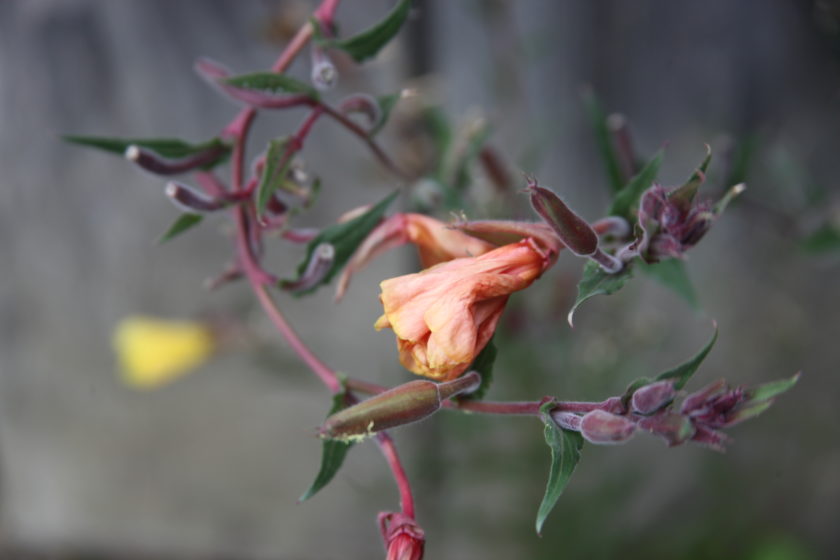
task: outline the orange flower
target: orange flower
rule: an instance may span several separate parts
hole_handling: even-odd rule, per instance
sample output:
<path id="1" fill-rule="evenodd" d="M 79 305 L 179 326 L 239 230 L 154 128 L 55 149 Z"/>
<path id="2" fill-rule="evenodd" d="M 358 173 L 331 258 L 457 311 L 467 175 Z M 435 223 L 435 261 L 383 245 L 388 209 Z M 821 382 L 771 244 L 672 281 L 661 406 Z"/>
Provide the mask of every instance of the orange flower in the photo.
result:
<path id="1" fill-rule="evenodd" d="M 426 268 L 455 258 L 481 255 L 494 248 L 494 245 L 453 228 L 449 225 L 434 218 L 414 213 L 402 213 L 393 215 L 376 227 L 357 250 L 341 275 L 336 292 L 336 299 L 341 299 L 346 291 L 352 275 L 381 253 L 406 243 L 412 243 L 417 246 L 422 266 Z"/>
<path id="2" fill-rule="evenodd" d="M 528 287 L 554 261 L 531 239 L 526 239 L 500 247 L 475 257 L 456 258 L 420 272 L 385 280 L 380 285 L 384 313 L 375 324 L 376 329 L 391 328 L 396 334 L 401 363 L 412 372 L 438 380 L 451 380 L 463 373 L 491 338 L 510 294 Z"/>

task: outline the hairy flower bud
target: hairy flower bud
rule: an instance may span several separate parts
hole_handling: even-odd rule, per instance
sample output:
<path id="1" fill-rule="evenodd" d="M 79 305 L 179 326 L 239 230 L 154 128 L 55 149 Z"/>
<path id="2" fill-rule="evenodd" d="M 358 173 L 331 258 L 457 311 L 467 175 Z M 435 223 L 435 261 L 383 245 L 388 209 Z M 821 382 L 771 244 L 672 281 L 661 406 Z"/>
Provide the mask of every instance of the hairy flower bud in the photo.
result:
<path id="1" fill-rule="evenodd" d="M 319 429 L 319 435 L 325 439 L 351 440 L 360 439 L 386 429 L 422 420 L 439 410 L 442 402 L 451 396 L 475 390 L 480 383 L 480 375 L 474 371 L 451 382 L 438 384 L 428 380 L 417 380 L 393 388 L 340 411 L 330 416 Z"/>
<path id="2" fill-rule="evenodd" d="M 172 203 L 182 210 L 189 213 L 201 213 L 210 212 L 222 209 L 225 205 L 222 201 L 208 196 L 187 185 L 173 181 L 170 181 L 165 188 L 165 193 Z"/>
<path id="3" fill-rule="evenodd" d="M 228 148 L 223 144 L 219 143 L 185 157 L 177 159 L 165 158 L 154 152 L 134 144 L 128 146 L 124 153 L 124 157 L 141 168 L 156 175 L 174 175 L 193 170 L 205 165 L 210 164 L 222 157 Z"/>
<path id="4" fill-rule="evenodd" d="M 664 380 L 643 386 L 633 393 L 631 401 L 633 412 L 643 415 L 648 415 L 657 411 L 668 404 L 674 399 L 676 393 L 673 381 Z"/>
<path id="5" fill-rule="evenodd" d="M 596 409 L 589 412 L 582 417 L 580 424 L 580 431 L 583 437 L 592 443 L 599 444 L 613 444 L 622 443 L 628 440 L 635 433 L 636 426 L 634 422 L 626 417 L 613 414 L 600 409 Z"/>
<path id="6" fill-rule="evenodd" d="M 580 256 L 592 256 L 598 248 L 598 239 L 597 235 L 590 225 L 575 213 L 551 190 L 541 187 L 532 179 L 528 184 L 527 188 L 532 206 L 536 212 L 555 232 L 560 239 L 573 254 Z"/>

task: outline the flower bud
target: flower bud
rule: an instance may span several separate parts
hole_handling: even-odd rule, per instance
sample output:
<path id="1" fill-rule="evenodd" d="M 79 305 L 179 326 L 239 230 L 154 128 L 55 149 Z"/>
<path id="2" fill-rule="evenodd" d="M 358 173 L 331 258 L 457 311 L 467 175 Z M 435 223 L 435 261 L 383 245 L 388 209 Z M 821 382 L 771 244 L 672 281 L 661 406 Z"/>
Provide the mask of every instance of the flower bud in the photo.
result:
<path id="1" fill-rule="evenodd" d="M 215 211 L 224 208 L 224 203 L 218 199 L 212 198 L 203 193 L 198 191 L 187 185 L 173 181 L 170 181 L 165 188 L 165 194 L 175 206 L 188 213 L 202 213 Z"/>
<path id="2" fill-rule="evenodd" d="M 428 380 L 417 380 L 393 388 L 340 411 L 330 416 L 319 429 L 319 434 L 322 438 L 349 441 L 363 438 L 379 431 L 422 420 L 440 409 L 442 401 L 458 394 L 471 392 L 479 386 L 481 378 L 477 372 L 472 372 L 452 381 L 438 384 Z"/>
<path id="3" fill-rule="evenodd" d="M 532 206 L 537 213 L 548 225 L 552 227 L 560 239 L 570 251 L 579 256 L 589 256 L 594 254 L 598 248 L 598 239 L 597 235 L 590 225 L 576 214 L 552 191 L 538 186 L 532 178 L 527 186 Z"/>
<path id="4" fill-rule="evenodd" d="M 308 290 L 314 287 L 324 279 L 330 271 L 335 257 L 335 249 L 333 245 L 329 243 L 319 243 L 315 248 L 308 262 L 305 270 L 297 280 L 286 280 L 282 281 L 280 287 L 283 289 L 294 292 Z"/>
<path id="5" fill-rule="evenodd" d="M 393 388 L 340 411 L 330 416 L 319 429 L 319 435 L 323 438 L 350 441 L 366 437 L 376 432 L 421 420 L 437 411 L 441 405 L 440 394 L 436 383 L 424 380 L 416 380 Z"/>
<path id="6" fill-rule="evenodd" d="M 581 423 L 581 416 L 573 412 L 559 411 L 555 411 L 551 413 L 551 415 L 554 421 L 563 429 L 576 431 L 580 431 Z"/>
<path id="7" fill-rule="evenodd" d="M 667 411 L 663 411 L 652 416 L 642 418 L 638 423 L 639 428 L 650 432 L 660 437 L 665 440 L 669 447 L 679 445 L 690 439 L 695 435 L 696 431 L 695 427 L 689 418 L 680 414 Z"/>
<path id="8" fill-rule="evenodd" d="M 633 393 L 631 402 L 633 412 L 643 415 L 648 415 L 657 411 L 671 402 L 675 396 L 676 392 L 672 381 L 665 380 L 646 385 L 640 388 Z"/>
<path id="9" fill-rule="evenodd" d="M 599 444 L 611 444 L 622 443 L 628 440 L 635 433 L 636 426 L 634 422 L 626 417 L 613 414 L 600 409 L 596 409 L 589 412 L 582 417 L 580 424 L 580 430 L 583 437 L 592 443 Z"/>
<path id="10" fill-rule="evenodd" d="M 124 157 L 145 170 L 158 175 L 173 175 L 183 173 L 211 163 L 219 159 L 229 149 L 223 143 L 212 145 L 206 149 L 182 158 L 176 159 L 165 158 L 154 152 L 134 144 L 128 146 L 124 153 Z"/>
<path id="11" fill-rule="evenodd" d="M 413 518 L 401 513 L 380 513 L 378 519 L 380 529 L 387 551 L 386 560 L 422 560 L 424 551 L 425 537 L 424 532 Z"/>

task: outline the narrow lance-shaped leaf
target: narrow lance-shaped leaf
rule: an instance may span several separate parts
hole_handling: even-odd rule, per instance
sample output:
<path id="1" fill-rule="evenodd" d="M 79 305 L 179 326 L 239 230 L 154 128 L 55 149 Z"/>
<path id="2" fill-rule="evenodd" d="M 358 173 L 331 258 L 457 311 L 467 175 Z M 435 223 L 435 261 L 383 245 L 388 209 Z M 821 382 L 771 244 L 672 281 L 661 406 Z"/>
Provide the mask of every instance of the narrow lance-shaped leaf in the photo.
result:
<path id="1" fill-rule="evenodd" d="M 706 173 L 711 159 L 711 147 L 706 143 L 706 155 L 704 159 L 698 167 L 684 184 L 669 193 L 668 198 L 682 208 L 687 211 L 691 204 L 699 188 L 705 180 Z"/>
<path id="2" fill-rule="evenodd" d="M 663 158 L 663 152 L 660 150 L 652 159 L 629 183 L 616 193 L 612 203 L 609 208 L 608 215 L 620 216 L 628 219 L 633 220 L 633 210 L 637 205 L 642 194 L 651 186 L 657 175 Z"/>
<path id="3" fill-rule="evenodd" d="M 681 297 L 694 309 L 699 309 L 699 304 L 696 292 L 687 273 L 684 261 L 674 258 L 663 260 L 659 262 L 650 264 L 638 259 L 635 264 L 643 271 Z"/>
<path id="4" fill-rule="evenodd" d="M 345 265 L 357 248 L 380 221 L 386 209 L 397 195 L 399 191 L 395 191 L 363 214 L 347 222 L 333 225 L 325 229 L 308 244 L 306 256 L 299 266 L 296 280 L 281 281 L 281 288 L 286 284 L 297 283 L 307 270 L 310 260 L 315 257 L 315 252 L 318 246 L 324 244 L 331 244 L 334 250 L 333 259 L 329 269 L 318 282 L 306 289 L 294 292 L 294 295 L 298 296 L 310 293 L 320 286 L 328 283 Z"/>
<path id="5" fill-rule="evenodd" d="M 169 241 L 197 225 L 202 221 L 203 217 L 202 215 L 190 213 L 182 213 L 158 240 L 159 244 Z"/>
<path id="6" fill-rule="evenodd" d="M 267 94 L 294 94 L 305 95 L 313 99 L 319 99 L 319 94 L 313 87 L 304 82 L 297 80 L 286 75 L 270 72 L 256 72 L 232 77 L 221 80 L 222 83 L 235 88 Z"/>
<path id="7" fill-rule="evenodd" d="M 583 275 L 578 285 L 578 295 L 574 304 L 567 317 L 569 324 L 573 326 L 573 320 L 574 314 L 583 302 L 597 295 L 610 295 L 620 290 L 632 276 L 632 264 L 627 262 L 622 270 L 613 274 L 604 271 L 599 264 L 593 261 L 589 261 L 584 265 Z"/>
<path id="8" fill-rule="evenodd" d="M 747 400 L 751 402 L 760 402 L 768 400 L 791 389 L 798 381 L 801 375 L 801 371 L 789 378 L 767 383 L 749 389 L 744 393 Z"/>
<path id="9" fill-rule="evenodd" d="M 657 376 L 655 380 L 673 380 L 675 389 L 682 389 L 689 379 L 695 373 L 713 347 L 718 337 L 718 329 L 716 323 L 713 335 L 705 346 L 696 355 L 686 362 L 662 373 Z"/>
<path id="10" fill-rule="evenodd" d="M 231 147 L 218 138 L 214 138 L 206 142 L 193 144 L 179 139 L 169 138 L 123 138 L 88 136 L 66 135 L 62 139 L 68 142 L 98 149 L 123 156 L 130 146 L 139 146 L 163 158 L 176 160 L 210 151 L 218 151 L 219 155 L 217 159 L 201 166 L 202 169 L 208 169 L 225 161 Z"/>
<path id="11" fill-rule="evenodd" d="M 265 167 L 263 171 L 257 191 L 257 210 L 260 215 L 264 212 L 268 202 L 286 178 L 291 159 L 287 153 L 289 139 L 285 138 L 281 138 L 270 141 L 265 160 Z"/>
<path id="12" fill-rule="evenodd" d="M 580 451 L 583 445 L 583 439 L 580 433 L 561 429 L 551 417 L 550 412 L 554 405 L 554 401 L 549 401 L 540 407 L 540 417 L 544 424 L 544 436 L 551 452 L 551 464 L 545 494 L 538 510 L 536 521 L 536 530 L 539 535 L 547 517 L 553 509 L 569 481 L 580 458 Z"/>
<path id="13" fill-rule="evenodd" d="M 597 144 L 605 166 L 608 179 L 612 192 L 619 192 L 624 185 L 616 151 L 608 125 L 606 115 L 602 109 L 595 94 L 591 89 L 586 89 L 583 94 L 584 104 L 594 129 Z"/>
<path id="14" fill-rule="evenodd" d="M 322 444 L 322 453 L 320 469 L 315 479 L 309 489 L 299 498 L 298 502 L 303 502 L 310 498 L 329 483 L 341 467 L 348 451 L 353 444 L 353 441 L 345 441 L 325 439 Z M 333 404 L 327 416 L 328 417 L 346 407 L 346 393 L 343 389 L 342 391 L 333 396 Z"/>
<path id="15" fill-rule="evenodd" d="M 411 0 L 400 0 L 384 19 L 363 32 L 346 39 L 325 41 L 325 46 L 341 49 L 348 53 L 357 63 L 373 57 L 396 35 L 407 18 L 411 7 Z"/>

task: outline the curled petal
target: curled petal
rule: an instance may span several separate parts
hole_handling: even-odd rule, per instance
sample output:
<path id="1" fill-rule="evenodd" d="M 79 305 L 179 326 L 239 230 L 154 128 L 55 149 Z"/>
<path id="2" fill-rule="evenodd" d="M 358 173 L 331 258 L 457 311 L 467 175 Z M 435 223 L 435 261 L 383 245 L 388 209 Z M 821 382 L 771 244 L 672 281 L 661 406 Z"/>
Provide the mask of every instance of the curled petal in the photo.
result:
<path id="1" fill-rule="evenodd" d="M 510 294 L 528 287 L 551 264 L 532 240 L 524 240 L 517 243 L 500 247 L 476 257 L 462 257 L 443 263 L 421 272 L 386 280 L 380 284 L 384 313 L 376 323 L 376 329 L 391 328 L 396 334 L 401 363 L 412 372 L 439 380 L 451 380 L 463 373 L 491 338 Z"/>

